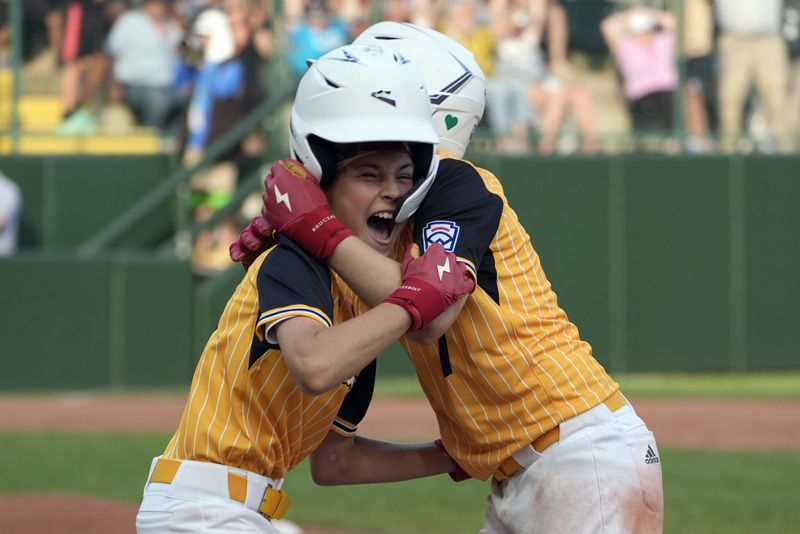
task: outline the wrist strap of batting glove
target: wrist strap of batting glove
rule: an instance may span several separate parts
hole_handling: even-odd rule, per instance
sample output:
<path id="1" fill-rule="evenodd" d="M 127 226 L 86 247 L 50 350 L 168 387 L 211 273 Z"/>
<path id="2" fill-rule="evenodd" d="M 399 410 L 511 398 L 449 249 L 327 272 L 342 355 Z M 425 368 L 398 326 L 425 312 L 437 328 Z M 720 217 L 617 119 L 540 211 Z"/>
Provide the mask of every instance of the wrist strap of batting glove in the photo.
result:
<path id="1" fill-rule="evenodd" d="M 328 259 L 341 241 L 352 235 L 351 231 L 331 212 L 328 206 L 324 205 L 302 215 L 284 226 L 280 231 L 293 240 L 302 248 L 318 260 L 323 261 Z"/>
<path id="2" fill-rule="evenodd" d="M 401 286 L 382 301 L 402 306 L 412 316 L 412 324 L 408 332 L 418 331 L 439 315 L 451 303 L 435 286 L 420 278 L 410 277 L 403 280 Z"/>

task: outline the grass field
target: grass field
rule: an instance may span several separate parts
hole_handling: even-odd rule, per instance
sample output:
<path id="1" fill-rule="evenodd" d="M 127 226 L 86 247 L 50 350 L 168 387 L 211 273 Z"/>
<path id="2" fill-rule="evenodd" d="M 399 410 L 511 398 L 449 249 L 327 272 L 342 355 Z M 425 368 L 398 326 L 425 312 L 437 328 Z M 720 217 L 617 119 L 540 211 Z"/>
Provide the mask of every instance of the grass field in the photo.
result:
<path id="1" fill-rule="evenodd" d="M 666 509 L 665 532 L 671 534 L 800 534 L 800 452 L 687 450 L 661 447 Z M 0 493 L 33 492 L 60 492 L 99 496 L 138 503 L 151 457 L 160 453 L 169 436 L 161 433 L 37 432 L 2 431 L 0 437 Z M 305 461 L 287 478 L 287 488 L 294 501 L 288 517 L 302 525 L 315 525 L 390 534 L 446 534 L 475 533 L 480 526 L 488 485 L 474 480 L 455 485 L 445 476 L 397 484 L 327 488 L 313 485 Z M 709 397 L 800 398 L 800 373 L 745 375 L 641 375 L 616 377 L 629 397 Z M 421 394 L 414 379 L 379 380 L 377 396 L 415 396 Z"/>
<path id="2" fill-rule="evenodd" d="M 779 534 L 800 533 L 800 501 L 796 484 L 800 476 L 800 453 L 700 451 L 662 448 L 661 455 L 665 484 L 666 532 L 680 534 Z M 79 432 L 0 432 L 0 492 L 59 492 L 101 496 L 135 503 L 139 501 L 150 458 L 160 452 L 169 437 L 165 434 L 143 434 Z M 455 485 L 446 476 L 396 484 L 326 488 L 313 485 L 305 461 L 290 474 L 286 483 L 294 502 L 288 517 L 301 524 L 345 528 L 382 533 L 450 534 L 475 532 L 479 529 L 488 483 L 469 481 Z"/>

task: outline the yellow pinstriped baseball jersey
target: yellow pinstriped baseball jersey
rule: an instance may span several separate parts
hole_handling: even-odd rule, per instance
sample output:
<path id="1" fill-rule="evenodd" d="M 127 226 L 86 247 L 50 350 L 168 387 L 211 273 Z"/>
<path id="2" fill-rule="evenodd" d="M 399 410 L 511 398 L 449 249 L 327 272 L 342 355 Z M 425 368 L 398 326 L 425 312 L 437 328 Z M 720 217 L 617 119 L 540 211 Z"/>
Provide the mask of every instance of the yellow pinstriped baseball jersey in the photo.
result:
<path id="1" fill-rule="evenodd" d="M 475 478 L 484 479 L 494 474 L 502 461 L 566 419 L 595 407 L 619 388 L 592 355 L 590 345 L 581 340 L 577 329 L 560 307 L 528 235 L 509 206 L 497 177 L 462 160 L 443 158 L 434 184 L 414 217 L 414 238 L 423 249 L 438 241 L 462 260 L 475 275 L 478 286 L 445 336 L 437 344 L 421 346 L 402 338 L 401 342 L 413 362 L 422 387 L 437 416 L 442 439 L 453 458 Z"/>
<path id="2" fill-rule="evenodd" d="M 195 372 L 186 406 L 178 429 L 165 449 L 164 456 L 169 458 L 212 462 L 231 466 L 279 479 L 317 447 L 330 429 L 347 395 L 361 387 L 368 388 L 368 395 L 359 394 L 368 404 L 374 377 L 374 364 L 370 372 L 362 371 L 354 387 L 351 381 L 319 396 L 306 396 L 298 387 L 267 330 L 280 320 L 295 316 L 310 317 L 327 326 L 352 317 L 353 295 L 342 282 L 333 283 L 328 269 L 310 259 L 287 239 L 277 247 L 262 255 L 251 267 L 226 305 L 217 328 L 206 345 Z M 345 433 L 359 421 L 365 409 L 352 420 L 339 419 L 336 429 Z"/>

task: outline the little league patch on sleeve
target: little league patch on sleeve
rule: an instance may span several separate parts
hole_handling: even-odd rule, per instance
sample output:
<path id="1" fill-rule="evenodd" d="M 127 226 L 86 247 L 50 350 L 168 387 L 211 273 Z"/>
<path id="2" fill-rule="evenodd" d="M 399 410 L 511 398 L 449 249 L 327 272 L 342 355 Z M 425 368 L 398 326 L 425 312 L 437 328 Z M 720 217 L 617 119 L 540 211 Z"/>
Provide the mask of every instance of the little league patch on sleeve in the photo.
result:
<path id="1" fill-rule="evenodd" d="M 446 251 L 454 252 L 456 245 L 460 229 L 458 225 L 450 221 L 439 221 L 430 221 L 423 229 L 424 250 L 428 249 L 430 245 L 437 243 L 441 244 Z"/>

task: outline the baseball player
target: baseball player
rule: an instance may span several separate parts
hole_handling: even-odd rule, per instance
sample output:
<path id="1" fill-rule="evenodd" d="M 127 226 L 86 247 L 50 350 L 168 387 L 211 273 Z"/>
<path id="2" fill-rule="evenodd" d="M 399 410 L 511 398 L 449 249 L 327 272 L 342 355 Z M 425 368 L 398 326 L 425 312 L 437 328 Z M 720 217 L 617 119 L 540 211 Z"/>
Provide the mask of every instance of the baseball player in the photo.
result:
<path id="1" fill-rule="evenodd" d="M 401 202 L 395 212 L 402 217 L 414 212 L 413 239 L 422 249 L 440 244 L 455 254 L 476 279 L 477 288 L 465 302 L 459 302 L 460 312 L 444 336 L 400 340 L 413 363 L 423 389 L 437 416 L 443 447 L 459 466 L 452 476 L 463 473 L 493 482 L 481 533 L 607 533 L 660 532 L 664 523 L 661 472 L 654 436 L 599 363 L 559 305 L 529 237 L 511 209 L 496 176 L 461 159 L 472 130 L 449 132 L 453 121 L 435 120 L 436 115 L 458 117 L 453 107 L 478 120 L 482 116 L 484 79 L 474 60 L 463 48 L 431 31 L 405 24 L 381 23 L 367 30 L 356 42 L 380 40 L 410 59 L 425 75 L 434 109 L 434 126 L 439 133 L 442 160 L 426 195 L 412 208 Z M 399 282 L 399 265 L 388 257 L 375 254 L 362 242 L 349 238 L 340 241 L 325 261 L 369 306 L 379 303 Z M 258 237 L 259 227 L 274 227 L 290 238 L 303 228 L 296 223 L 303 206 L 295 205 L 290 225 L 285 208 L 275 202 L 275 192 L 289 187 L 317 189 L 316 181 L 286 174 L 269 177 L 264 198 L 266 220 L 249 226 L 248 242 L 239 241 L 231 250 L 234 258 L 243 256 Z M 306 221 L 307 226 L 328 215 L 316 205 Z M 451 309 L 438 320 L 452 318 Z M 295 154 L 305 164 L 304 154 Z"/>
<path id="2" fill-rule="evenodd" d="M 377 253 L 399 255 L 395 250 L 405 226 L 390 219 L 399 198 L 431 175 L 438 163 L 433 144 L 438 140 L 430 122 L 430 107 L 421 77 L 407 61 L 384 47 L 353 45 L 337 49 L 315 62 L 299 85 L 293 109 L 293 125 L 326 152 L 317 162 L 324 188 L 274 190 L 277 204 L 289 209 L 315 203 L 335 211 L 309 234 L 300 232 L 257 259 L 231 297 L 199 361 L 179 426 L 160 457 L 154 458 L 136 523 L 139 533 L 196 532 L 278 532 L 271 520 L 282 517 L 290 501 L 281 488 L 286 473 L 321 445 L 326 454 L 336 453 L 339 463 L 313 462 L 312 473 L 320 483 L 384 482 L 445 473 L 455 468 L 454 462 L 434 444 L 396 445 L 351 437 L 371 397 L 376 355 L 406 332 L 421 330 L 474 286 L 465 269 L 439 245 L 418 258 L 412 245 L 404 255 L 402 282 L 381 304 L 355 316 L 356 297 L 330 270 L 302 249 L 314 250 L 314 256 L 325 257 L 324 249 L 343 239 L 361 238 Z M 271 167 L 274 175 L 304 173 L 300 165 L 286 160 Z M 405 125 L 393 132 L 384 128 L 387 121 Z M 390 95 L 393 105 L 374 98 L 371 94 Z"/>

